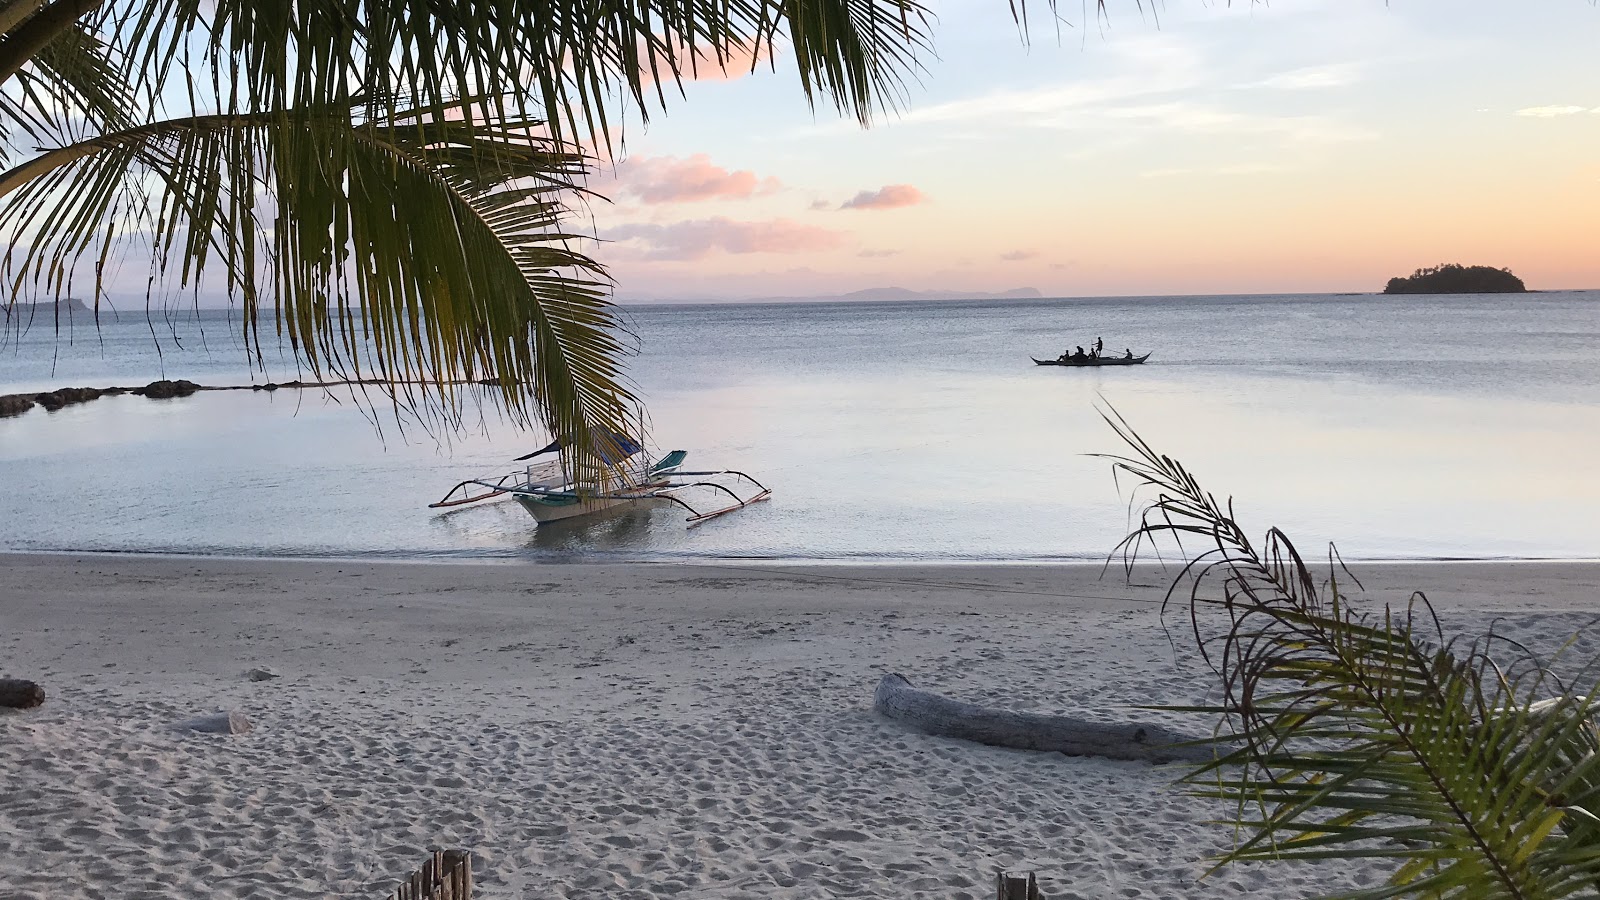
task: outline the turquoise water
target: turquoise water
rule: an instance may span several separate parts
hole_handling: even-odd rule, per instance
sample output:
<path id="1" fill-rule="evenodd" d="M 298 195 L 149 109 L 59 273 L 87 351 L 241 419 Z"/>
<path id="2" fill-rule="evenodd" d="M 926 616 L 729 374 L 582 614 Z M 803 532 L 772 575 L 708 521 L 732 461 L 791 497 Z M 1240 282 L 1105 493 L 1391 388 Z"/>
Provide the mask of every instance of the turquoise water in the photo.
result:
<path id="1" fill-rule="evenodd" d="M 774 488 L 774 500 L 688 530 L 671 508 L 538 528 L 514 503 L 437 514 L 424 507 L 460 479 L 506 469 L 508 459 L 545 443 L 489 416 L 443 443 L 414 428 L 401 435 L 386 412 L 316 392 L 208 393 L 166 402 L 126 396 L 0 421 L 0 548 L 260 555 L 601 559 L 746 558 L 861 561 L 1101 559 L 1127 530 L 1130 497 L 1097 454 L 1120 449 L 1095 407 L 1109 402 L 1162 451 L 1183 460 L 1213 492 L 1234 495 L 1247 526 L 1283 525 L 1311 552 L 1332 539 L 1351 558 L 1600 558 L 1600 370 L 1600 292 L 1486 297 L 1301 296 L 629 307 L 623 312 L 640 345 L 628 371 L 649 406 L 658 447 L 689 449 L 691 466 L 747 470 Z M 60 331 L 42 321 L 0 345 L 0 394 L 73 385 L 138 384 L 163 376 L 213 384 L 252 380 L 234 323 L 220 310 L 148 322 L 142 311 Z M 1096 370 L 1038 368 L 1029 361 L 1102 336 L 1109 349 L 1154 353 L 1146 366 Z M 289 357 L 269 354 L 256 382 L 298 377 Z"/>

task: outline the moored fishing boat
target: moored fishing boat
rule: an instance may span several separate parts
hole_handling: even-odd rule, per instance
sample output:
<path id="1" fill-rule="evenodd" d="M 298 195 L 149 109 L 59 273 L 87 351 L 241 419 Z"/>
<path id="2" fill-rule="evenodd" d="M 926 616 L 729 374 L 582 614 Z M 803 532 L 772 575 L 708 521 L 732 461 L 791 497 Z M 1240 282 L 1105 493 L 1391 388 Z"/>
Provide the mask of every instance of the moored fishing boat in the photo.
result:
<path id="1" fill-rule="evenodd" d="M 429 509 L 457 507 L 509 495 L 540 524 L 588 515 L 621 506 L 676 504 L 690 513 L 686 523 L 693 525 L 769 498 L 772 491 L 745 473 L 734 470 L 687 471 L 682 468 L 688 451 L 674 450 L 652 462 L 641 446 L 624 435 L 612 435 L 605 448 L 594 453 L 602 464 L 590 480 L 576 480 L 568 470 L 568 460 L 558 457 L 495 477 L 462 481 Z M 516 459 L 524 462 L 564 448 L 558 439 L 546 447 Z"/>

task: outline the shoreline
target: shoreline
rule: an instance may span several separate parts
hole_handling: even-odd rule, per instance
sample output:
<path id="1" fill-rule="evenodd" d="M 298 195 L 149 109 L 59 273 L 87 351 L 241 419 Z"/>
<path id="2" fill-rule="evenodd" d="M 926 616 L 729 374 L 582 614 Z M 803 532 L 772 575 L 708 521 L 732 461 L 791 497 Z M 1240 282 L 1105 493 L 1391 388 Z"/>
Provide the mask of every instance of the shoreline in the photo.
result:
<path id="1" fill-rule="evenodd" d="M 1123 567 L 1119 557 L 1059 556 L 1030 558 L 872 557 L 697 556 L 662 554 L 636 557 L 598 552 L 564 554 L 498 553 L 421 554 L 397 551 L 391 556 L 386 550 L 354 555 L 306 555 L 290 553 L 218 553 L 154 550 L 0 549 L 0 564 L 9 558 L 45 557 L 49 558 L 100 557 L 111 559 L 153 559 L 365 564 L 492 566 L 580 566 L 603 565 L 626 566 L 736 566 L 740 565 L 815 568 L 853 567 L 868 568 L 1014 567 L 1097 566 Z M 1600 565 L 1600 556 L 1487 556 L 1345 557 L 1344 562 L 1352 566 L 1517 565 Z M 1156 565 L 1152 558 L 1140 558 L 1138 566 Z"/>
<path id="2" fill-rule="evenodd" d="M 65 567 L 81 577 L 83 567 L 95 567 L 89 578 L 100 591 L 114 591 L 126 578 L 200 576 L 203 582 L 240 573 L 278 576 L 302 586 L 350 568 L 352 575 L 381 576 L 390 569 L 429 573 L 418 582 L 442 590 L 451 575 L 463 575 L 474 587 L 501 593 L 522 574 L 545 571 L 579 585 L 574 573 L 604 573 L 603 579 L 635 587 L 673 570 L 743 571 L 758 578 L 901 583 L 885 574 L 901 575 L 906 583 L 952 589 L 995 589 L 1009 574 L 1049 597 L 1052 576 L 1061 576 L 1070 587 L 1092 583 L 1115 589 L 1121 599 L 1136 600 L 1135 593 L 1160 585 L 1163 592 L 1183 567 L 1180 562 L 1139 561 L 1127 579 L 1119 559 L 1038 561 L 984 560 L 888 561 L 719 558 L 641 560 L 581 559 L 546 560 L 527 557 L 411 558 L 223 556 L 137 552 L 0 551 L 0 605 L 24 595 L 62 592 L 64 581 L 30 586 L 16 576 L 26 570 Z M 1514 595 L 1526 597 L 1569 597 L 1546 611 L 1591 608 L 1581 600 L 1581 590 L 1592 590 L 1592 608 L 1600 616 L 1600 561 L 1577 559 L 1426 559 L 1346 560 L 1344 565 L 1366 585 L 1369 598 L 1403 599 L 1413 590 L 1442 593 L 1446 605 L 1474 609 L 1495 604 L 1496 590 L 1516 585 Z M 1311 564 L 1314 574 L 1328 571 L 1326 562 Z M 1378 577 L 1362 577 L 1369 566 Z M 897 600 L 923 602 L 922 596 Z"/>
<path id="3" fill-rule="evenodd" d="M 1136 721 L 1163 715 L 1138 706 L 1193 705 L 1212 697 L 1214 679 L 1188 644 L 1182 608 L 1160 615 L 1169 575 L 1141 566 L 1130 581 L 1096 563 L 1043 566 L 815 566 L 591 563 L 530 566 L 0 553 L 0 676 L 38 680 L 48 699 L 35 711 L 0 711 L 0 864 L 8 897 L 174 896 L 305 898 L 384 893 L 435 847 L 471 849 L 481 896 L 672 898 L 990 897 L 995 869 L 1036 871 L 1048 897 L 1300 897 L 1377 885 L 1383 870 L 1370 864 L 1239 866 L 1196 880 L 1231 837 L 1222 810 L 1173 786 L 1184 769 L 987 747 L 920 734 L 871 711 L 872 688 L 885 672 L 901 672 L 919 687 L 993 707 Z M 1423 588 L 1451 633 L 1498 630 L 1548 652 L 1600 612 L 1600 563 L 1355 563 L 1373 601 L 1403 602 Z M 172 723 L 219 710 L 242 711 L 255 729 L 239 735 L 180 734 Z M 1600 657 L 1600 639 L 1582 637 L 1573 652 Z"/>

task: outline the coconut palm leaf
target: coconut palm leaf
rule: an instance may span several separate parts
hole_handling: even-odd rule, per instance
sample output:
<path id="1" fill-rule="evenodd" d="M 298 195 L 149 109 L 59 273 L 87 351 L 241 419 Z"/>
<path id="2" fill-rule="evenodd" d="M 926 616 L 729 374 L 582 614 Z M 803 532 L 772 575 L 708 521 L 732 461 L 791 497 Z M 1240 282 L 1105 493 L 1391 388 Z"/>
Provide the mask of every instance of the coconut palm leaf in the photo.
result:
<path id="1" fill-rule="evenodd" d="M 8 255 L 4 271 L 13 294 L 62 292 L 74 276 L 65 260 L 106 257 L 123 236 L 173 267 L 159 270 L 169 290 L 189 287 L 219 261 L 242 308 L 243 337 L 260 353 L 262 319 L 272 323 L 314 373 L 408 383 L 410 407 L 458 410 L 457 383 L 485 380 L 529 389 L 505 394 L 508 411 L 521 420 L 531 415 L 554 433 L 581 436 L 592 426 L 622 428 L 633 400 L 616 367 L 627 336 L 616 327 L 597 263 L 569 248 L 562 229 L 563 197 L 571 195 L 586 160 L 535 137 L 537 122 L 505 122 L 494 128 L 422 119 L 353 125 L 348 111 L 326 113 L 196 116 L 128 129 L 52 151 L 0 176 L 0 230 L 26 237 L 25 252 Z"/>
<path id="2" fill-rule="evenodd" d="M 1223 715 L 1236 747 L 1186 779 L 1197 794 L 1234 802 L 1247 835 L 1219 862 L 1390 858 L 1396 865 L 1386 886 L 1349 895 L 1537 898 L 1595 894 L 1600 880 L 1600 737 L 1594 721 L 1597 692 L 1564 686 L 1524 651 L 1491 635 L 1472 643 L 1444 640 L 1425 598 L 1417 594 L 1405 609 L 1363 613 L 1352 598 L 1359 586 L 1331 553 L 1328 577 L 1315 576 L 1285 533 L 1271 529 L 1259 549 L 1250 543 L 1228 504 L 1217 501 L 1179 462 L 1155 452 L 1113 410 L 1104 417 L 1133 452 L 1112 458 L 1115 471 L 1153 493 L 1134 532 L 1120 546 L 1129 564 L 1158 539 L 1187 540 L 1183 576 L 1167 595 L 1173 601 L 1182 582 L 1190 585 L 1188 620 L 1201 651 L 1220 677 L 1222 702 L 1206 710 Z"/>
<path id="3" fill-rule="evenodd" d="M 646 115 L 699 66 L 767 55 L 784 39 L 799 53 L 804 91 L 866 121 L 873 109 L 892 104 L 927 44 L 923 10 L 912 0 L 607 0 L 577 4 L 544 0 L 45 0 L 0 6 L 0 144 L 47 148 L 0 175 L 0 227 L 11 248 L 3 271 L 13 302 L 25 296 L 62 296 L 77 279 L 93 278 L 98 296 L 106 267 L 148 256 L 155 303 L 218 269 L 244 310 L 244 334 L 259 358 L 267 321 L 313 371 L 433 384 L 400 387 L 397 402 L 460 421 L 462 393 L 452 381 L 491 380 L 507 409 L 589 447 L 582 434 L 618 431 L 633 402 L 619 375 L 627 341 L 605 300 L 607 280 L 599 264 L 568 247 L 560 213 L 587 171 L 576 147 L 613 140 L 619 97 Z"/>
<path id="4" fill-rule="evenodd" d="M 0 131 L 7 139 L 0 142 L 0 164 L 9 159 L 17 149 L 11 145 L 19 141 L 48 144 L 87 137 L 106 130 L 130 126 L 129 111 L 133 104 L 126 83 L 111 59 L 102 40 L 75 22 L 40 49 L 28 66 L 18 70 L 0 93 Z"/>
<path id="5" fill-rule="evenodd" d="M 804 94 L 814 102 L 821 97 L 863 121 L 901 96 L 906 77 L 917 70 L 917 55 L 928 50 L 925 10 L 914 0 L 596 0 L 578 4 L 553 0 L 315 0 L 285 3 L 238 0 L 124 0 L 103 5 L 92 16 L 101 33 L 114 34 L 130 82 L 152 88 L 193 78 L 194 67 L 180 62 L 188 51 L 219 62 L 218 109 L 300 108 L 349 105 L 365 97 L 367 118 L 391 117 L 401 107 L 430 108 L 463 96 L 474 97 L 476 121 L 537 115 L 559 136 L 582 140 L 615 132 L 616 97 L 627 97 L 644 117 L 665 105 L 667 86 L 677 86 L 708 60 L 719 66 L 770 52 L 785 40 L 796 51 Z"/>
<path id="6" fill-rule="evenodd" d="M 601 267 L 564 245 L 556 198 L 582 182 L 573 147 L 612 146 L 620 112 L 653 115 L 698 69 L 793 52 L 805 97 L 868 123 L 877 110 L 895 107 L 930 47 L 928 14 L 916 0 L 152 0 L 18 0 L 0 5 L 0 146 L 38 153 L 2 175 L 11 304 L 26 290 L 59 297 L 79 275 L 99 277 L 129 242 L 151 258 L 153 288 L 194 286 L 204 271 L 226 270 L 229 290 L 245 304 L 245 333 L 259 354 L 263 310 L 310 367 L 436 383 L 408 396 L 458 419 L 460 394 L 445 379 L 493 378 L 507 408 L 574 437 L 632 403 L 618 380 L 626 336 L 615 332 Z"/>

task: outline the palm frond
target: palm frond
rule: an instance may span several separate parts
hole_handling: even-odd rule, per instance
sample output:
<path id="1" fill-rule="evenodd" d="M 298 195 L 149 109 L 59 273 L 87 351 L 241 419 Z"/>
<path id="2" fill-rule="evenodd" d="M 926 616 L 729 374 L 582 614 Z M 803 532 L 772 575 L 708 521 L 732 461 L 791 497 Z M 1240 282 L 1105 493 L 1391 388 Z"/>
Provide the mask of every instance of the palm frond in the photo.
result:
<path id="1" fill-rule="evenodd" d="M 25 292 L 59 296 L 75 278 L 100 278 L 131 241 L 152 258 L 152 289 L 194 286 L 204 272 L 225 267 L 230 294 L 244 303 L 246 340 L 259 352 L 260 311 L 275 310 L 280 333 L 316 375 L 335 365 L 352 375 L 436 381 L 420 398 L 452 417 L 460 412 L 453 380 L 492 379 L 514 417 L 530 416 L 583 447 L 582 434 L 604 422 L 602 441 L 634 401 L 619 379 L 624 340 L 604 299 L 607 280 L 600 265 L 569 248 L 556 217 L 558 195 L 575 189 L 585 170 L 573 147 L 612 139 L 620 99 L 648 116 L 696 66 L 764 55 L 786 39 L 796 48 L 807 98 L 826 98 L 863 121 L 894 101 L 927 45 L 925 13 L 915 0 L 604 0 L 583 4 L 541 0 L 331 0 L 47 0 L 0 36 L 0 108 L 6 140 L 54 147 L 0 175 L 0 237 L 12 239 L 3 273 L 16 301 Z"/>
<path id="2" fill-rule="evenodd" d="M 679 85 L 702 64 L 767 55 L 784 39 L 795 48 L 804 94 L 814 103 L 822 97 L 863 122 L 902 96 L 905 78 L 917 71 L 919 57 L 930 49 L 926 10 L 915 0 L 598 0 L 580 5 L 556 0 L 305 0 L 292 4 L 237 0 L 124 0 L 106 5 L 92 20 L 102 34 L 112 34 L 128 79 L 154 96 L 171 80 L 197 85 L 192 40 L 201 41 L 200 56 L 209 62 L 216 92 L 215 111 L 365 105 L 364 118 L 391 118 L 402 108 L 434 108 L 460 97 L 473 97 L 473 121 L 491 121 L 538 116 L 558 135 L 574 141 L 614 135 L 617 98 L 628 98 L 643 117 L 666 105 L 665 85 Z"/>
<path id="3" fill-rule="evenodd" d="M 32 149 L 15 145 L 26 140 L 36 145 L 64 143 L 133 124 L 128 115 L 133 104 L 127 84 L 100 38 L 76 22 L 69 24 L 35 54 L 0 91 L 0 163 L 9 159 L 16 151 Z"/>
<path id="4" fill-rule="evenodd" d="M 1155 494 L 1120 549 L 1129 565 L 1158 539 L 1188 539 L 1183 575 L 1166 597 L 1172 603 L 1182 582 L 1190 585 L 1188 613 L 1195 640 L 1221 679 L 1222 701 L 1210 710 L 1225 717 L 1238 747 L 1187 778 L 1195 792 L 1234 803 L 1249 834 L 1220 862 L 1388 858 L 1397 862 L 1388 885 L 1350 896 L 1553 897 L 1594 893 L 1600 885 L 1600 749 L 1595 690 L 1568 690 L 1526 654 L 1490 636 L 1468 644 L 1445 640 L 1425 598 L 1418 594 L 1405 609 L 1360 613 L 1351 598 L 1359 586 L 1330 552 L 1330 573 L 1319 579 L 1283 532 L 1273 528 L 1257 550 L 1233 516 L 1232 502 L 1218 502 L 1179 462 L 1156 452 L 1113 410 L 1102 414 L 1132 453 L 1110 457 L 1116 472 Z M 1516 665 L 1499 666 L 1488 651 L 1501 645 L 1514 652 Z"/>
<path id="5" fill-rule="evenodd" d="M 352 122 L 348 112 L 278 111 L 261 114 L 188 117 L 116 132 L 53 151 L 0 175 L 0 230 L 15 246 L 3 269 L 13 295 L 64 293 L 80 258 L 105 260 L 119 241 L 137 243 L 149 254 L 158 286 L 189 288 L 220 261 L 230 294 L 241 303 L 245 344 L 259 354 L 265 318 L 314 373 L 411 383 L 415 405 L 459 416 L 458 382 L 486 381 L 518 388 L 501 394 L 512 417 L 577 439 L 595 428 L 623 428 L 633 401 L 618 367 L 628 348 L 607 301 L 605 278 L 594 261 L 567 247 L 562 204 L 586 169 L 586 159 L 547 140 L 529 138 L 535 122 L 506 122 L 493 127 L 418 119 L 373 123 Z"/>

